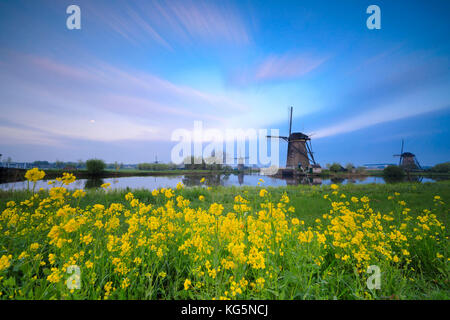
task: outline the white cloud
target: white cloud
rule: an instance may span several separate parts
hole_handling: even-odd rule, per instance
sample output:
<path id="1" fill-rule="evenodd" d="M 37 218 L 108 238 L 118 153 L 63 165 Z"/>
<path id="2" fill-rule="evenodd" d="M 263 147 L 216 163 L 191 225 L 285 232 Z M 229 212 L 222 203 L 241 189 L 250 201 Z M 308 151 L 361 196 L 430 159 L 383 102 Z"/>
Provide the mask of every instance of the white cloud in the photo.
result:
<path id="1" fill-rule="evenodd" d="M 328 126 L 315 131 L 314 138 L 317 139 L 351 132 L 386 122 L 394 121 L 427 113 L 443 109 L 450 107 L 448 97 L 444 96 L 433 95 L 435 89 L 427 90 L 403 96 L 397 100 L 390 103 L 390 104 L 367 111 L 343 121 L 335 125 Z M 364 111 L 364 105 L 360 107 Z"/>

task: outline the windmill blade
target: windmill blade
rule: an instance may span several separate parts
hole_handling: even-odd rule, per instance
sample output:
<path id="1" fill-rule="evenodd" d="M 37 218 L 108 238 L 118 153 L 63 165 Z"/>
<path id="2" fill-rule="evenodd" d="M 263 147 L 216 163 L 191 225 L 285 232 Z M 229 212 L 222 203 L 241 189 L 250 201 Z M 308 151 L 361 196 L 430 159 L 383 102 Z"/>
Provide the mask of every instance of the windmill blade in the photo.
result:
<path id="1" fill-rule="evenodd" d="M 314 166 L 316 163 L 314 156 L 314 153 L 312 147 L 312 142 L 313 141 L 309 140 L 309 143 L 311 151 L 311 155 L 313 162 Z"/>
<path id="2" fill-rule="evenodd" d="M 404 143 L 404 139 L 402 139 L 401 154 L 400 152 L 399 161 L 399 165 L 397 166 L 401 166 L 402 159 L 403 155 Z"/>
<path id="3" fill-rule="evenodd" d="M 290 139 L 292 128 L 292 118 L 293 108 L 291 105 L 290 109 L 290 113 L 289 128 L 289 136 L 288 136 Z"/>
<path id="4" fill-rule="evenodd" d="M 423 169 L 418 160 L 417 157 L 414 157 L 414 159 L 416 163 L 416 164 L 420 170 L 424 170 Z"/>
<path id="5" fill-rule="evenodd" d="M 309 143 L 307 141 L 305 144 L 307 148 L 308 152 L 310 156 L 309 158 L 313 165 L 315 165 L 316 164 L 313 153 L 312 149 L 312 145 L 310 140 Z"/>
<path id="6" fill-rule="evenodd" d="M 282 139 L 288 141 L 289 141 L 289 138 L 288 137 L 280 136 L 271 136 L 269 135 L 265 137 L 275 139 L 279 138 L 277 139 Z"/>

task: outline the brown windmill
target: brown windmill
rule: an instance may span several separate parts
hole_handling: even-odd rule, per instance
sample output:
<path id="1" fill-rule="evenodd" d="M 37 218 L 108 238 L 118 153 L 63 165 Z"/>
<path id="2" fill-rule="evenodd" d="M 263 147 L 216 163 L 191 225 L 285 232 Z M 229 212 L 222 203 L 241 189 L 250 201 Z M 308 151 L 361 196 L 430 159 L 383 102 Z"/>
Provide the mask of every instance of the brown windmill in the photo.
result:
<path id="1" fill-rule="evenodd" d="M 400 158 L 399 161 L 399 166 L 406 170 L 422 170 L 422 168 L 419 163 L 416 157 L 413 153 L 409 152 L 403 152 L 404 146 L 404 140 L 402 139 L 401 153 L 399 154 L 394 155 L 394 157 L 398 156 Z"/>
<path id="2" fill-rule="evenodd" d="M 288 142 L 287 158 L 286 165 L 287 168 L 301 168 L 305 170 L 310 167 L 311 164 L 316 165 L 315 159 L 312 151 L 311 140 L 309 136 L 303 133 L 299 132 L 291 133 L 292 127 L 292 119 L 293 107 L 290 107 L 289 133 L 289 137 L 281 136 L 267 136 L 267 138 L 277 138 L 282 139 Z"/>
<path id="3" fill-rule="evenodd" d="M 248 157 L 243 157 L 242 158 L 241 153 L 239 149 L 239 157 L 236 157 L 233 159 L 238 160 L 238 167 L 237 167 L 239 171 L 243 171 L 245 167 L 245 160 L 250 158 Z"/>

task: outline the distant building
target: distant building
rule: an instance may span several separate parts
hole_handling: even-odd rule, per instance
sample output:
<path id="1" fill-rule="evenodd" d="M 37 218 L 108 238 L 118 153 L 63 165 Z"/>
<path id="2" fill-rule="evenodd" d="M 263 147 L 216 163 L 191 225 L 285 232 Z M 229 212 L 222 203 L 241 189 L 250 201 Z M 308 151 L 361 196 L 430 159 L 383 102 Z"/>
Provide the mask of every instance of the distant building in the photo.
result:
<path id="1" fill-rule="evenodd" d="M 32 163 L 20 162 L 0 162 L 0 167 L 10 168 L 21 169 L 27 169 L 32 168 Z"/>
<path id="2" fill-rule="evenodd" d="M 313 165 L 312 166 L 312 171 L 313 173 L 320 174 L 322 171 L 322 169 L 320 165 L 319 164 L 315 164 Z"/>
<path id="3" fill-rule="evenodd" d="M 364 164 L 363 167 L 369 170 L 380 170 L 385 168 L 389 166 L 395 166 L 395 164 L 389 163 L 384 163 L 380 164 Z"/>

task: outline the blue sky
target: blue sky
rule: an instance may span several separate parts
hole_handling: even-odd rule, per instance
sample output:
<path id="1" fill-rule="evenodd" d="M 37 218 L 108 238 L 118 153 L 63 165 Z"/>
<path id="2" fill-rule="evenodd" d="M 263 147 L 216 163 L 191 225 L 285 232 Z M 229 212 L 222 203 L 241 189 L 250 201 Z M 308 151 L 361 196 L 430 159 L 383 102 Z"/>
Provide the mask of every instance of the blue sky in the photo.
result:
<path id="1" fill-rule="evenodd" d="M 97 157 L 110 162 L 138 163 L 152 161 L 157 153 L 160 160 L 170 161 L 171 132 L 178 128 L 192 129 L 195 120 L 201 120 L 207 128 L 278 128 L 282 134 L 288 132 L 288 106 L 294 106 L 294 130 L 312 134 L 316 160 L 323 165 L 335 161 L 358 164 L 396 162 L 392 155 L 399 152 L 401 139 L 405 138 L 405 150 L 415 153 L 422 165 L 431 165 L 450 160 L 450 74 L 449 69 L 450 1 L 440 1 L 217 1 L 1 1 L 0 6 L 0 153 L 17 161 L 54 160 L 72 161 Z M 68 30 L 66 9 L 72 3 L 81 7 L 81 30 Z M 381 30 L 368 30 L 366 8 L 373 3 L 381 8 Z M 280 159 L 284 164 L 286 145 L 280 145 Z"/>

